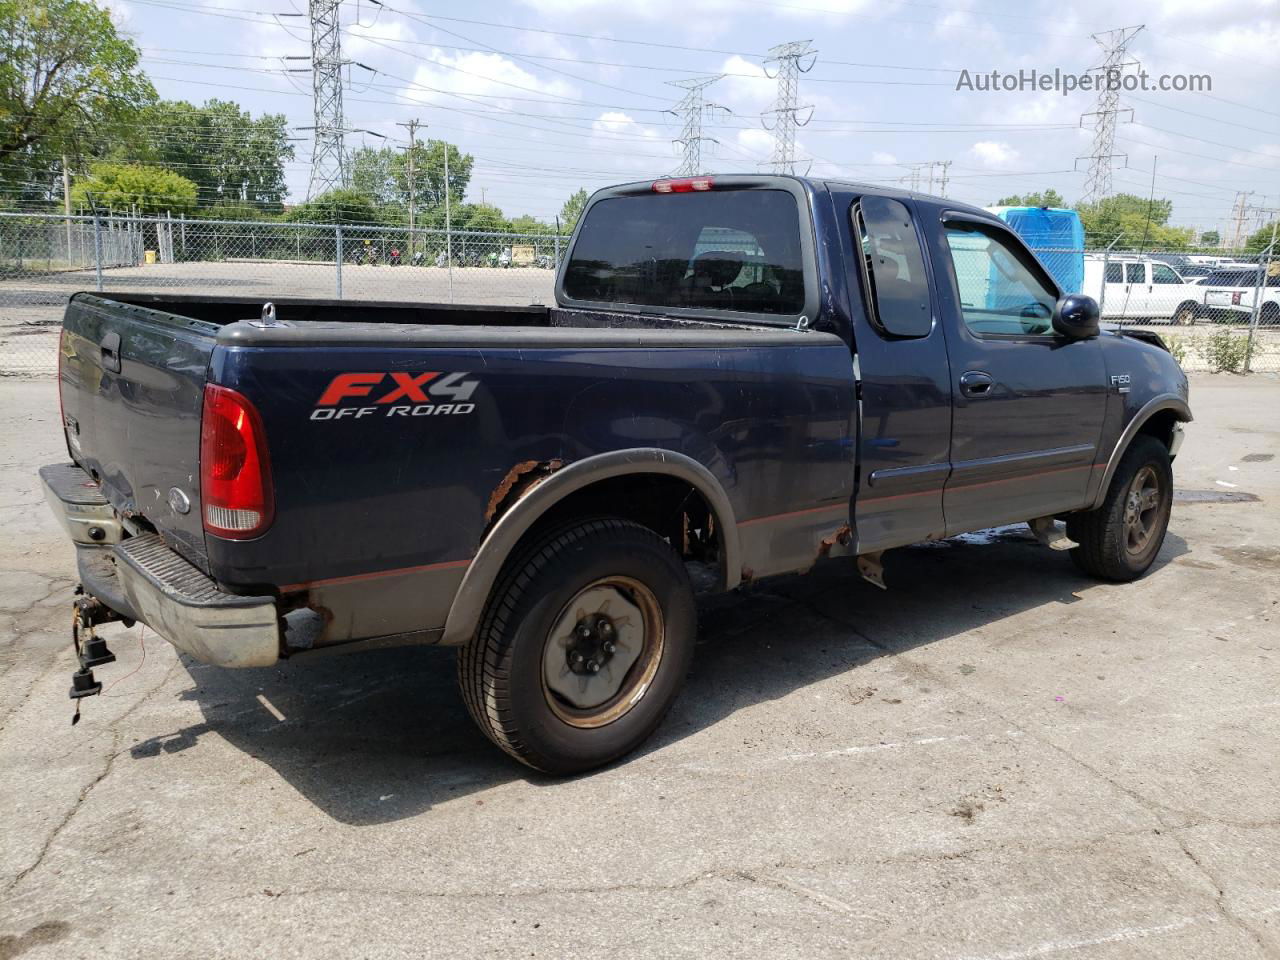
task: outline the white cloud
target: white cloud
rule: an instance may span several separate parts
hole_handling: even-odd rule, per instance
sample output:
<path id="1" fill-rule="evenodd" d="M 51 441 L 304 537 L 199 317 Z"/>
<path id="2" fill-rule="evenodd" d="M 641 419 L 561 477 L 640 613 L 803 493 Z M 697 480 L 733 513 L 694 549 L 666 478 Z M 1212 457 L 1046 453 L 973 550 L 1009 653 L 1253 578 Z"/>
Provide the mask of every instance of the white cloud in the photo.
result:
<path id="1" fill-rule="evenodd" d="M 898 163 L 897 157 L 891 153 L 883 151 L 874 151 L 871 156 L 871 163 L 878 165 L 889 165 Z"/>
<path id="2" fill-rule="evenodd" d="M 981 141 L 974 144 L 969 151 L 984 167 L 995 170 L 1008 169 L 1016 163 L 1020 156 L 1019 151 L 1013 148 L 1007 143 L 995 141 Z"/>
<path id="3" fill-rule="evenodd" d="M 366 56 L 384 59 L 395 52 L 411 53 L 412 47 L 402 45 L 404 41 L 416 39 L 414 32 L 403 20 L 388 17 L 379 19 L 367 25 L 356 23 L 351 24 L 345 28 L 342 42 L 344 55 L 360 58 Z"/>
<path id="4" fill-rule="evenodd" d="M 428 55 L 428 62 L 418 64 L 413 77 L 415 86 L 405 87 L 405 95 L 417 100 L 425 99 L 459 106 L 459 100 L 447 94 L 484 98 L 484 103 L 473 105 L 477 110 L 487 105 L 511 106 L 513 102 L 503 103 L 509 98 L 527 98 L 531 93 L 551 98 L 576 96 L 576 89 L 561 79 L 544 79 L 536 76 L 512 60 L 499 54 L 467 52 L 453 54 L 434 48 Z M 470 110 L 473 106 L 462 100 L 462 105 Z M 545 105 L 539 105 L 539 110 L 546 110 Z"/>

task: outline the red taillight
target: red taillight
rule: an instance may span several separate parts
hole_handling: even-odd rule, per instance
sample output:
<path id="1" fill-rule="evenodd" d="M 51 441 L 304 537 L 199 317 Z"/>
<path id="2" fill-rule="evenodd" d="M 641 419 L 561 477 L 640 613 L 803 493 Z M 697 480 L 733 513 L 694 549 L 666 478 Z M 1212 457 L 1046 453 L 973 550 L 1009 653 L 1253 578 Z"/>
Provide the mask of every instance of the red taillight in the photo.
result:
<path id="1" fill-rule="evenodd" d="M 228 388 L 206 383 L 202 416 L 200 464 L 203 525 L 208 533 L 231 539 L 247 539 L 260 535 L 273 520 L 274 501 L 269 459 L 264 432 L 259 414 L 247 398 Z"/>
<path id="2" fill-rule="evenodd" d="M 660 193 L 681 193 L 712 190 L 715 180 L 710 176 L 699 177 L 672 179 L 661 179 L 653 182 L 652 191 Z"/>

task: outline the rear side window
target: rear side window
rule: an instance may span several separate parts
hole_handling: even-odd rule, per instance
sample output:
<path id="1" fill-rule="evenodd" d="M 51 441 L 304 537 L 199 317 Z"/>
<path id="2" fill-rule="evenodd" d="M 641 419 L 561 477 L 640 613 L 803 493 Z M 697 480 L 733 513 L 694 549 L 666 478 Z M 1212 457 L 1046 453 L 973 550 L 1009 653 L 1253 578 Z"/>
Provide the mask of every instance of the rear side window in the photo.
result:
<path id="1" fill-rule="evenodd" d="M 1110 263 L 1106 265 L 1105 277 L 1105 281 L 1109 283 L 1119 283 L 1123 282 L 1122 267 L 1121 263 Z"/>
<path id="2" fill-rule="evenodd" d="M 676 307 L 785 316 L 801 314 L 805 303 L 800 219 L 795 197 L 782 190 L 715 190 L 704 192 L 609 197 L 592 205 L 581 228 L 564 274 L 564 293 L 573 300 L 655 307 Z"/>
<path id="3" fill-rule="evenodd" d="M 871 304 L 873 321 L 884 332 L 894 336 L 921 337 L 928 335 L 932 327 L 928 282 L 925 273 L 923 257 L 909 211 L 902 203 L 891 198 L 868 196 L 858 202 L 853 211 L 862 257 L 863 274 Z"/>
<path id="4" fill-rule="evenodd" d="M 1139 263 L 1129 263 L 1125 265 L 1125 278 L 1126 282 L 1131 284 L 1136 283 L 1140 284 L 1145 282 L 1145 264 Z"/>

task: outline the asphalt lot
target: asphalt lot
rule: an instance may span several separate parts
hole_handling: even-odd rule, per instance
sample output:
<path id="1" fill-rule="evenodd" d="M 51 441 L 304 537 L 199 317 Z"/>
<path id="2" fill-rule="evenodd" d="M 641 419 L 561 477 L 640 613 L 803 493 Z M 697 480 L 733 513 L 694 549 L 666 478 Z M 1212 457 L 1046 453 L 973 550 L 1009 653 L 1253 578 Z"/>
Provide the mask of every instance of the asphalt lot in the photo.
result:
<path id="1" fill-rule="evenodd" d="M 1191 389 L 1196 420 L 1174 470 L 1182 492 L 1158 566 L 1136 585 L 1098 585 L 1017 530 L 905 549 L 887 557 L 888 592 L 877 591 L 836 560 L 810 576 L 766 583 L 706 607 L 693 676 L 671 716 L 644 752 L 608 770 L 564 782 L 534 776 L 492 748 L 470 724 L 454 686 L 451 652 L 411 648 L 228 673 L 182 660 L 151 631 L 106 629 L 120 662 L 98 671 L 110 689 L 71 727 L 69 620 L 73 552 L 40 499 L 34 468 L 62 457 L 53 382 L 0 380 L 0 770 L 0 957 L 606 957 L 1161 958 L 1280 958 L 1280 462 L 1280 380 L 1196 375 Z"/>

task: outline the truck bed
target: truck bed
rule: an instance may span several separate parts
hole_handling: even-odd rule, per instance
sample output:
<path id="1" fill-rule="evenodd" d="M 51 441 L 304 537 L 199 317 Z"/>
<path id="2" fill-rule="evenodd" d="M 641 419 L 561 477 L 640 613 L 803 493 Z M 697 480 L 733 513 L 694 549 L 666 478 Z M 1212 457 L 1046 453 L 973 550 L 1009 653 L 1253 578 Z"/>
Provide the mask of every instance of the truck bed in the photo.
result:
<path id="1" fill-rule="evenodd" d="M 515 481 L 617 449 L 655 448 L 686 456 L 711 471 L 728 495 L 742 529 L 743 565 L 761 574 L 810 565 L 824 536 L 847 520 L 853 463 L 852 370 L 847 346 L 836 336 L 785 327 L 542 307 L 494 307 L 295 300 L 276 301 L 275 323 L 262 321 L 262 300 L 250 299 L 77 294 L 67 308 L 60 377 L 70 453 L 137 533 L 155 533 L 197 569 L 233 593 L 306 595 L 334 618 L 324 640 L 387 635 L 441 623 L 442 612 L 494 518 L 495 505 Z M 246 396 L 260 413 L 269 451 L 276 515 L 268 530 L 247 540 L 209 534 L 202 523 L 200 439 L 206 383 Z M 358 383 L 337 400 L 334 383 Z M 411 384 L 394 402 L 386 400 L 404 382 Z"/>

